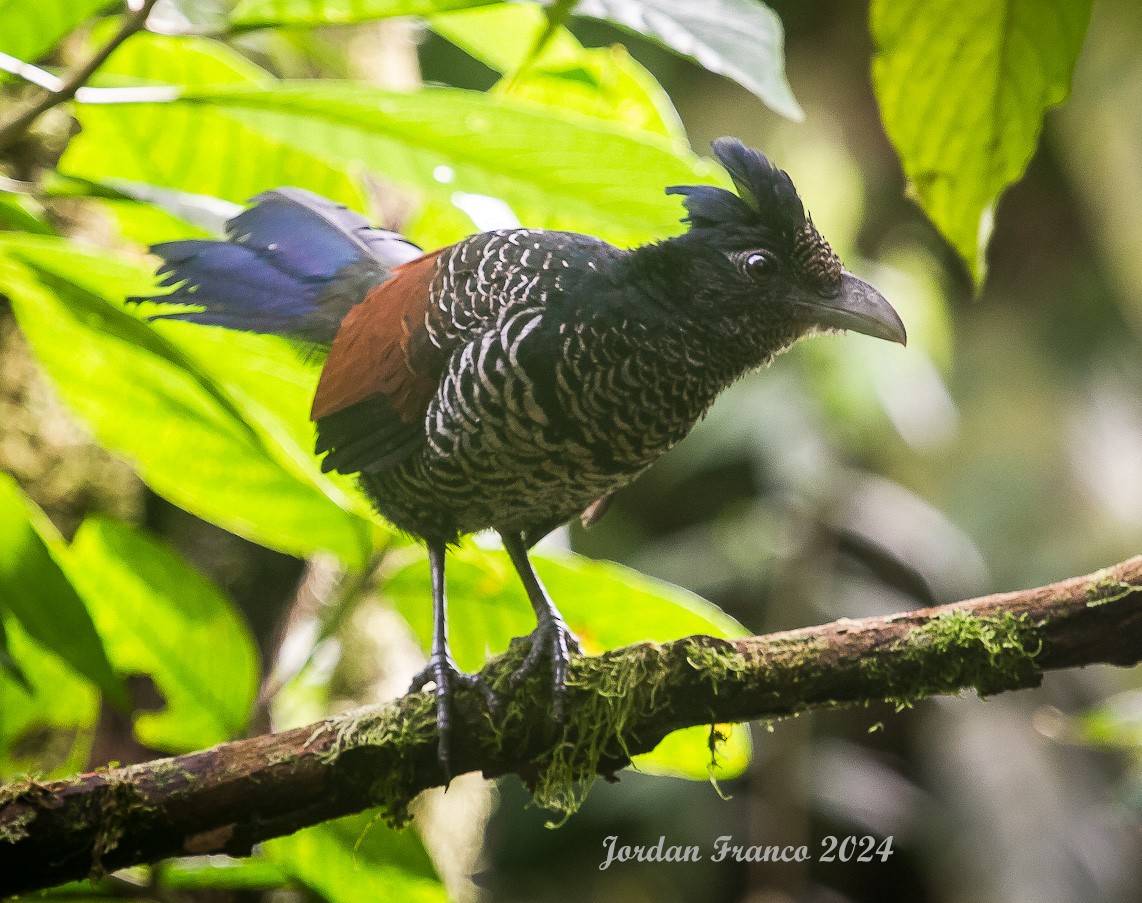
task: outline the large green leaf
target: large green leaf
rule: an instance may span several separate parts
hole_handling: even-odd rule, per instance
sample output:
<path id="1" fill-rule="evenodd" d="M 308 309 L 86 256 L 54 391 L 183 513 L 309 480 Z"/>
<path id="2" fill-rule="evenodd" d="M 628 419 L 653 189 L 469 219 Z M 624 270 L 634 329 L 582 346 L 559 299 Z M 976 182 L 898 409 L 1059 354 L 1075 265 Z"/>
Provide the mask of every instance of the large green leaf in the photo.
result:
<path id="1" fill-rule="evenodd" d="M 708 70 L 732 78 L 777 112 L 794 120 L 800 120 L 804 115 L 790 88 L 784 72 L 784 37 L 780 19 L 769 7 L 757 0 L 701 0 L 697 2 L 678 2 L 674 0 L 580 0 L 573 8 L 574 14 L 606 20 L 641 34 L 680 54 L 692 58 Z"/>
<path id="2" fill-rule="evenodd" d="M 358 815 L 330 821 L 283 838 L 268 841 L 263 846 L 266 857 L 331 903 L 358 903 L 365 900 L 398 900 L 413 903 L 443 903 L 448 897 L 423 846 L 415 832 L 392 830 L 374 812 L 365 812 Z"/>
<path id="3" fill-rule="evenodd" d="M 572 630 L 580 637 L 589 655 L 641 641 L 669 641 L 697 633 L 729 637 L 748 635 L 742 625 L 714 605 L 688 591 L 611 562 L 597 561 L 573 554 L 555 556 L 532 553 L 534 565 Z M 489 654 L 503 652 L 512 638 L 528 634 L 535 626 L 535 618 L 521 583 L 505 553 L 465 545 L 449 552 L 446 568 L 451 599 L 450 622 L 454 628 L 453 653 L 460 667 L 474 671 L 484 664 Z M 385 583 L 385 591 L 428 649 L 432 626 L 430 585 L 426 559 L 402 565 Z"/>
<path id="4" fill-rule="evenodd" d="M 72 141 L 61 164 L 63 170 L 98 182 L 114 176 L 241 202 L 260 191 L 285 184 L 300 185 L 360 209 L 363 201 L 352 178 L 371 170 L 382 179 L 416 191 L 438 207 L 450 204 L 456 191 L 502 197 L 527 224 L 594 232 L 621 242 L 645 240 L 678 229 L 679 203 L 661 193 L 666 183 L 707 181 L 715 171 L 687 151 L 667 98 L 646 72 L 606 51 L 586 51 L 585 83 L 572 70 L 539 73 L 521 88 L 533 103 L 454 89 L 397 94 L 364 85 L 304 82 L 283 84 L 275 90 L 259 87 L 267 76 L 215 41 L 136 35 L 108 63 L 114 76 L 187 86 L 184 98 L 168 103 L 77 105 L 83 132 Z M 568 110 L 537 107 L 535 102 L 595 105 L 596 120 L 604 107 L 620 122 L 599 122 Z M 447 230 L 426 229 L 432 239 L 456 240 L 472 228 L 466 217 L 455 218 Z M 662 135 L 630 135 L 629 125 L 653 125 Z M 538 10 L 519 8 L 534 30 Z"/>
<path id="5" fill-rule="evenodd" d="M 685 131 L 668 95 L 649 72 L 629 56 L 625 48 L 617 44 L 609 48 L 585 49 L 567 28 L 556 27 L 534 60 L 530 55 L 548 29 L 548 20 L 539 4 L 513 3 L 482 7 L 432 17 L 432 30 L 505 76 L 492 90 L 559 110 L 569 110 L 673 139 L 685 146 Z"/>
<path id="6" fill-rule="evenodd" d="M 409 93 L 389 92 L 357 84 L 292 82 L 271 91 L 239 87 L 190 90 L 171 103 L 81 106 L 77 112 L 84 130 L 70 145 L 60 167 L 70 173 L 96 179 L 112 171 L 118 176 L 236 200 L 280 184 L 298 184 L 345 201 L 347 188 L 328 184 L 330 176 L 350 170 L 371 171 L 390 181 L 447 202 L 456 191 L 502 197 L 528 226 L 591 232 L 619 244 L 641 243 L 677 231 L 681 206 L 662 191 L 666 185 L 712 181 L 716 168 L 666 140 L 579 116 L 567 116 L 535 106 L 458 89 L 429 88 Z"/>
<path id="7" fill-rule="evenodd" d="M 414 15 L 427 16 L 438 12 L 488 4 L 497 0 L 239 0 L 230 16 L 232 26 L 248 28 L 282 25 L 315 25 L 359 22 L 374 19 Z"/>
<path id="8" fill-rule="evenodd" d="M 685 4 L 676 0 L 579 0 L 573 13 L 609 21 L 641 34 L 696 61 L 709 70 L 733 78 L 778 113 L 799 120 L 803 115 L 790 89 L 784 73 L 783 31 L 777 14 L 758 0 L 705 0 Z M 430 16 L 434 13 L 484 6 L 493 0 L 241 0 L 230 17 L 232 25 L 239 27 L 258 27 L 283 24 L 314 25 L 335 22 L 354 22 L 401 15 Z M 530 50 L 530 45 L 513 33 L 504 37 L 503 45 Z"/>
<path id="9" fill-rule="evenodd" d="M 580 637 L 586 653 L 593 654 L 641 641 L 666 641 L 696 634 L 730 637 L 747 635 L 742 625 L 712 604 L 683 589 L 610 562 L 595 561 L 576 555 L 549 556 L 532 554 L 535 566 L 571 629 Z M 477 670 L 489 656 L 503 651 L 513 637 L 526 635 L 535 628 L 535 616 L 507 555 L 465 546 L 450 553 L 446 564 L 451 645 L 460 668 Z M 426 560 L 421 559 L 399 568 L 384 585 L 385 592 L 410 624 L 425 649 L 429 647 L 432 629 L 431 591 Z M 708 731 L 700 728 L 680 733 L 659 752 L 638 758 L 637 765 L 648 770 L 704 779 L 708 776 Z M 750 757 L 748 731 L 737 730 L 719 751 L 719 777 L 731 777 L 742 772 Z"/>
<path id="10" fill-rule="evenodd" d="M 176 321 L 158 321 L 152 327 L 176 345 L 199 370 L 224 387 L 248 421 L 257 428 L 276 456 L 280 456 L 288 467 L 348 512 L 356 515 L 360 522 L 355 524 L 361 535 L 387 536 L 390 531 L 375 522 L 371 504 L 360 491 L 355 477 L 322 473 L 320 461 L 315 454 L 315 426 L 308 417 L 324 357 L 308 349 L 301 349 L 286 339 L 194 325 Z M 156 309 L 147 303 L 139 306 L 141 314 Z"/>
<path id="11" fill-rule="evenodd" d="M 77 672 L 99 686 L 116 705 L 126 710 L 129 704 L 124 686 L 114 672 L 89 612 L 57 561 L 52 548 L 62 542 L 46 517 L 25 498 L 12 478 L 0 471 L 0 609 L 11 613 L 31 638 L 57 655 Z M 18 656 L 12 655 L 19 666 L 23 665 Z"/>
<path id="12" fill-rule="evenodd" d="M 872 35 L 876 46 L 872 67 L 873 82 L 887 133 L 901 157 L 904 171 L 929 217 L 962 257 L 978 282 L 985 274 L 984 254 L 991 231 L 995 206 L 1002 191 L 1023 174 L 1035 150 L 1046 109 L 1067 98 L 1074 66 L 1089 23 L 1092 0 L 969 0 L 934 3 L 923 0 L 874 0 L 870 9 Z"/>
<path id="13" fill-rule="evenodd" d="M 191 36 L 171 36 L 144 32 L 134 34 L 118 48 L 98 70 L 98 78 L 102 81 L 111 76 L 124 76 L 131 79 L 170 84 L 191 85 L 241 83 L 268 85 L 274 82 L 273 76 L 224 43 L 216 40 Z M 94 30 L 89 42 L 93 49 L 105 43 L 116 23 L 110 22 Z"/>
<path id="14" fill-rule="evenodd" d="M 53 775 L 72 774 L 84 769 L 100 709 L 100 694 L 94 685 L 79 675 L 59 657 L 32 639 L 15 618 L 5 614 L 0 605 L 0 621 L 4 621 L 10 649 L 32 691 L 0 670 L 0 779 L 26 773 Z"/>
<path id="15" fill-rule="evenodd" d="M 349 166 L 330 155 L 301 146 L 288 128 L 273 132 L 263 131 L 246 121 L 241 110 L 208 103 L 173 102 L 168 104 L 76 105 L 75 112 L 83 131 L 70 142 L 60 164 L 61 172 L 98 181 L 112 176 L 221 198 L 240 203 L 265 190 L 287 185 L 307 188 L 332 199 L 360 209 L 363 198 L 347 171 Z M 292 128 L 297 131 L 312 127 L 311 122 L 295 120 Z"/>
<path id="16" fill-rule="evenodd" d="M 242 202 L 265 189 L 297 184 L 359 209 L 364 199 L 345 169 L 291 145 L 289 141 L 256 132 L 220 109 L 201 104 L 194 107 L 143 104 L 128 106 L 79 105 L 75 110 L 84 130 L 69 146 L 64 168 L 99 183 L 113 177 Z M 190 87 L 238 85 L 267 89 L 276 83 L 273 77 L 221 42 L 193 37 L 170 37 L 139 32 L 126 42 L 100 71 L 101 81 L 119 84 L 125 80 Z"/>
<path id="17" fill-rule="evenodd" d="M 184 330 L 184 341 L 198 345 L 191 355 L 123 308 L 122 298 L 152 289 L 148 271 L 105 254 L 97 256 L 61 242 L 25 236 L 0 238 L 0 289 L 10 296 L 15 314 L 36 355 L 73 409 L 90 425 L 103 443 L 131 458 L 145 481 L 158 493 L 197 515 L 270 547 L 300 555 L 327 548 L 352 565 L 362 564 L 371 547 L 374 527 L 339 488 L 320 478 L 308 450 L 295 443 L 303 427 L 286 427 L 272 412 L 289 403 L 296 413 L 311 385 L 289 387 L 296 375 L 274 372 L 287 365 L 278 351 L 259 359 L 255 342 L 210 345 L 220 331 L 202 330 L 201 340 Z M 293 391 L 294 400 L 256 398 L 254 383 L 271 393 Z M 233 393 L 224 385 L 226 373 L 233 374 Z M 235 358 L 235 348 L 251 354 L 244 360 Z M 200 364 L 209 359 L 212 372 Z"/>
<path id="18" fill-rule="evenodd" d="M 76 26 L 97 12 L 121 5 L 115 0 L 0 0 L 0 51 L 26 62 L 35 62 L 49 51 Z"/>
<path id="19" fill-rule="evenodd" d="M 85 598 L 112 660 L 120 674 L 149 674 L 166 702 L 161 710 L 136 712 L 135 731 L 141 741 L 152 748 L 175 753 L 202 748 L 240 736 L 246 731 L 258 684 L 259 671 L 256 644 L 244 621 L 220 590 L 173 552 L 144 533 L 126 525 L 102 519 L 85 520 L 74 539 L 67 557 L 70 576 Z"/>

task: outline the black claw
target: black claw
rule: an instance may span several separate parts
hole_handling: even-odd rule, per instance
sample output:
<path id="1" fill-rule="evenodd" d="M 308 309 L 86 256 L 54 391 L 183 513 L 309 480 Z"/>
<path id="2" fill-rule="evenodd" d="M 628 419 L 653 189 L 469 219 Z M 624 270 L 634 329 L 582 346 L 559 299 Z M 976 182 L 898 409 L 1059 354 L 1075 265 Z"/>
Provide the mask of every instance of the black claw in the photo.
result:
<path id="1" fill-rule="evenodd" d="M 522 663 L 511 675 L 510 686 L 514 688 L 531 673 L 542 657 L 549 657 L 552 669 L 552 708 L 554 721 L 561 724 L 565 717 L 566 678 L 571 654 L 583 654 L 580 641 L 561 619 L 553 619 L 540 624 L 529 637 L 530 647 Z"/>
<path id="2" fill-rule="evenodd" d="M 464 673 L 459 676 L 466 685 L 479 691 L 483 696 L 485 704 L 494 717 L 498 718 L 502 712 L 502 702 L 499 696 L 479 674 L 468 674 Z"/>
<path id="3" fill-rule="evenodd" d="M 572 652 L 582 654 L 581 643 L 567 626 L 538 577 L 528 557 L 526 544 L 521 533 L 501 532 L 505 548 L 524 586 L 537 618 L 538 626 L 527 639 L 530 646 L 522 663 L 510 678 L 510 686 L 515 687 L 533 670 L 542 656 L 548 655 L 552 668 L 552 712 L 555 725 L 564 722 L 567 671 Z"/>
<path id="4" fill-rule="evenodd" d="M 432 655 L 425 667 L 412 679 L 409 692 L 419 692 L 431 683 L 435 685 L 436 709 L 438 732 L 438 758 L 444 769 L 447 782 L 451 779 L 449 752 L 450 740 L 452 679 L 461 677 L 462 673 L 450 658 L 440 655 Z"/>
<path id="5" fill-rule="evenodd" d="M 438 735 L 438 758 L 445 771 L 446 780 L 450 782 L 452 776 L 450 760 L 451 723 L 453 687 L 457 684 L 475 688 L 481 692 L 489 709 L 494 713 L 500 711 L 500 700 L 493 690 L 476 674 L 463 673 L 449 656 L 433 654 L 423 669 L 412 679 L 409 692 L 419 692 L 430 683 L 435 685 L 434 693 L 436 698 Z"/>

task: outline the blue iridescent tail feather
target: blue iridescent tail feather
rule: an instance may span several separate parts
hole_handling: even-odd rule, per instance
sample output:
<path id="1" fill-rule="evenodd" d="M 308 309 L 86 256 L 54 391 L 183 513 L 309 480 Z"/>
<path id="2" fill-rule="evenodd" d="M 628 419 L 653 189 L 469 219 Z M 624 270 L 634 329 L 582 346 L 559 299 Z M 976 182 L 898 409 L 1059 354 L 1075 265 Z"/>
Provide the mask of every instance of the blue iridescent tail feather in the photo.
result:
<path id="1" fill-rule="evenodd" d="M 299 188 L 279 188 L 253 197 L 251 206 L 226 224 L 226 241 L 188 240 L 159 243 L 150 250 L 165 261 L 160 267 L 161 285 L 173 289 L 167 294 L 135 299 L 198 308 L 154 315 L 153 319 L 173 319 L 248 331 L 295 336 L 324 345 L 331 342 L 344 316 L 375 285 L 385 281 L 390 270 L 421 255 L 421 249 L 395 232 L 373 228 L 361 215 L 331 201 Z"/>

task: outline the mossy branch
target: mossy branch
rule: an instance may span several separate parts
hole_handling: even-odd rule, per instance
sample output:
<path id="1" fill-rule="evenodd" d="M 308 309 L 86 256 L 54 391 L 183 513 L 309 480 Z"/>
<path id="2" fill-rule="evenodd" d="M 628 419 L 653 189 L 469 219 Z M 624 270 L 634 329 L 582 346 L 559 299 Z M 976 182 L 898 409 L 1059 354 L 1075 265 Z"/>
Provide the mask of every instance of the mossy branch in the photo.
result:
<path id="1" fill-rule="evenodd" d="M 590 779 L 611 776 L 635 754 L 652 749 L 667 733 L 684 726 L 785 716 L 813 708 L 889 699 L 902 703 L 972 687 L 984 695 L 1037 685 L 1046 670 L 1102 663 L 1129 666 L 1142 661 L 1142 555 L 1096 574 L 1041 587 L 880 618 L 838 621 L 828 625 L 731 641 L 696 636 L 664 644 L 643 643 L 574 662 L 567 699 L 568 721 L 554 737 L 540 680 L 518 692 L 500 720 L 490 718 L 477 691 L 462 690 L 455 699 L 454 771 L 521 775 L 544 805 L 571 812 Z M 380 805 L 395 823 L 405 820 L 409 802 L 422 790 L 446 783 L 436 756 L 434 702 L 430 694 L 420 693 L 297 729 L 233 742 L 192 754 L 45 783 L 24 781 L 0 788 L 0 895 L 24 892 L 171 856 L 211 853 L 249 854 L 253 844 L 321 821 Z M 483 672 L 493 686 L 503 685 L 522 652 L 517 644 Z"/>

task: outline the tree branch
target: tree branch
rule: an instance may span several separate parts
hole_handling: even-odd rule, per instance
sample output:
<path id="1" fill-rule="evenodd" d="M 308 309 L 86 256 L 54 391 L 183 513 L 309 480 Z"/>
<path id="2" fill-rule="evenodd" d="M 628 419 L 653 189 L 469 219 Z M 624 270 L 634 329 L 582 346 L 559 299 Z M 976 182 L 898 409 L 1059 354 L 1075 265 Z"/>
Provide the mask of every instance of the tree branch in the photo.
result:
<path id="1" fill-rule="evenodd" d="M 144 0 L 140 5 L 130 4 L 132 8 L 110 40 L 87 61 L 56 86 L 48 90 L 36 101 L 28 105 L 9 121 L 0 126 L 0 152 L 4 151 L 22 137 L 39 116 L 51 109 L 74 98 L 99 67 L 104 63 L 119 46 L 131 36 L 144 28 L 150 12 L 157 0 Z"/>
<path id="2" fill-rule="evenodd" d="M 668 732 L 686 726 L 785 716 L 802 710 L 885 699 L 904 702 L 970 687 L 987 694 L 1037 685 L 1046 670 L 1105 663 L 1129 667 L 1142 660 L 1142 560 L 1142 555 L 1103 571 L 1032 590 L 1003 594 L 880 618 L 838 621 L 827 625 L 731 641 L 703 637 L 635 645 L 573 662 L 567 699 L 568 720 L 554 738 L 540 676 L 511 695 L 502 719 L 490 719 L 476 690 L 459 690 L 455 701 L 453 766 L 456 773 L 520 774 L 544 804 L 570 811 L 577 801 L 576 781 L 611 775 L 635 754 L 652 749 Z M 297 729 L 238 741 L 184 756 L 92 773 L 49 783 L 25 781 L 0 788 L 0 897 L 172 856 L 223 852 L 242 856 L 263 840 L 372 806 L 384 806 L 393 821 L 402 822 L 416 793 L 447 782 L 436 757 L 434 702 L 431 694 L 420 693 Z M 523 651 L 518 643 L 482 672 L 491 685 L 502 688 Z"/>

